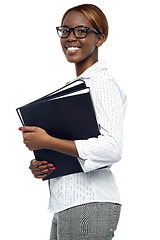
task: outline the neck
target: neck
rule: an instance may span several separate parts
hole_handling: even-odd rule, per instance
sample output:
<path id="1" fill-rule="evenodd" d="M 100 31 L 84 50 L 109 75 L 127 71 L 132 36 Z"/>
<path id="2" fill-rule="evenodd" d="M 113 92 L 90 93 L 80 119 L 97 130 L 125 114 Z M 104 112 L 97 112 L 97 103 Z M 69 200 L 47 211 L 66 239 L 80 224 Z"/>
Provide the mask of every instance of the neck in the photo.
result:
<path id="1" fill-rule="evenodd" d="M 76 72 L 77 77 L 81 75 L 84 71 L 90 67 L 98 61 L 98 55 L 97 58 L 91 59 L 87 61 L 86 60 L 82 62 L 78 63 L 75 64 Z"/>

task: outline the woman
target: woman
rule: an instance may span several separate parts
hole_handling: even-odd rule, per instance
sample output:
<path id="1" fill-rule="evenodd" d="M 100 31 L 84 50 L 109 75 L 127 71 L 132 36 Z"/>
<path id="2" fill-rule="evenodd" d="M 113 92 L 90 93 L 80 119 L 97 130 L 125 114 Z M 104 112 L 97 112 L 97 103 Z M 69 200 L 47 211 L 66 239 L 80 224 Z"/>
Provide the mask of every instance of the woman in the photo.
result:
<path id="1" fill-rule="evenodd" d="M 98 61 L 98 48 L 106 41 L 108 34 L 108 25 L 106 17 L 98 7 L 90 4 L 84 4 L 70 9 L 65 13 L 62 19 L 61 26 L 56 28 L 60 38 L 62 49 L 68 61 L 75 64 L 77 78 L 82 78 L 90 89 L 101 135 L 97 138 L 91 138 L 87 140 L 81 140 L 71 141 L 55 138 L 50 136 L 41 128 L 25 126 L 19 129 L 23 132 L 24 143 L 31 150 L 46 149 L 50 149 L 77 157 L 84 171 L 84 172 L 56 178 L 50 180 L 50 211 L 54 213 L 51 231 L 50 240 L 57 239 L 73 240 L 84 239 L 105 239 L 109 240 L 113 238 L 119 220 L 121 205 L 120 197 L 111 172 L 110 167 L 121 159 L 122 149 L 122 128 L 123 120 L 126 104 L 126 97 L 116 82 L 109 74 L 104 61 Z M 32 160 L 30 166 L 31 171 L 36 178 L 43 178 L 56 168 L 51 164 L 48 163 L 44 161 L 40 162 Z"/>

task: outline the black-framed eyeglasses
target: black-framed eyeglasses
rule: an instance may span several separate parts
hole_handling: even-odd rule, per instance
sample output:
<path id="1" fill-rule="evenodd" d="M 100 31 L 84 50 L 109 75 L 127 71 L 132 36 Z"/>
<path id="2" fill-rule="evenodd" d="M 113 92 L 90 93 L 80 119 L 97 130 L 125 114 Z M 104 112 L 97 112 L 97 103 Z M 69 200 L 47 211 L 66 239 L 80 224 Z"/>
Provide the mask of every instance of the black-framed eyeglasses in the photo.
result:
<path id="1" fill-rule="evenodd" d="M 101 33 L 100 32 L 90 27 L 79 26 L 72 28 L 70 28 L 66 26 L 59 26 L 61 27 L 56 27 L 58 35 L 61 38 L 67 38 L 70 34 L 72 30 L 74 35 L 77 38 L 84 38 L 86 37 L 89 30 L 97 34 Z"/>

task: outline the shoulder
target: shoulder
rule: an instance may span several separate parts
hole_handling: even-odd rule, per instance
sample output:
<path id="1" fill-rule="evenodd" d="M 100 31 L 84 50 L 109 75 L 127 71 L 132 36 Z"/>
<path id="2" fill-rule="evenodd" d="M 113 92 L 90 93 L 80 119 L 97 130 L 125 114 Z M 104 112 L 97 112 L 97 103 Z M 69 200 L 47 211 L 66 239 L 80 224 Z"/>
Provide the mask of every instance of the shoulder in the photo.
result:
<path id="1" fill-rule="evenodd" d="M 107 68 L 103 68 L 93 74 L 90 79 L 91 86 L 91 90 L 98 92 L 96 93 L 100 92 L 102 94 L 117 94 L 121 97 L 124 102 L 126 98 L 126 95 L 116 78 L 112 74 Z"/>

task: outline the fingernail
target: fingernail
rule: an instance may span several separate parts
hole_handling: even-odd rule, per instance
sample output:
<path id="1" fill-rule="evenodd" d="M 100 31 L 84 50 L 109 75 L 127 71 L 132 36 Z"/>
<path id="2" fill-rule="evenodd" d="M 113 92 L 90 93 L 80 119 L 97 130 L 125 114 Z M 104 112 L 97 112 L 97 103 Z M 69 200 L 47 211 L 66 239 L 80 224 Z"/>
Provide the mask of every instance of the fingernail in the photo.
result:
<path id="1" fill-rule="evenodd" d="M 47 165 L 49 163 L 47 161 L 43 163 Z"/>
<path id="2" fill-rule="evenodd" d="M 53 172 L 51 171 L 48 173 L 51 174 Z"/>
<path id="3" fill-rule="evenodd" d="M 51 168 L 52 171 L 56 170 L 55 169 L 55 167 Z"/>
<path id="4" fill-rule="evenodd" d="M 22 129 L 22 127 L 19 127 L 20 132 Z"/>
<path id="5" fill-rule="evenodd" d="M 50 167 L 54 167 L 54 165 L 52 164 L 50 164 Z"/>

